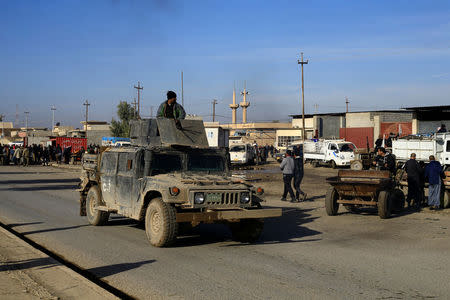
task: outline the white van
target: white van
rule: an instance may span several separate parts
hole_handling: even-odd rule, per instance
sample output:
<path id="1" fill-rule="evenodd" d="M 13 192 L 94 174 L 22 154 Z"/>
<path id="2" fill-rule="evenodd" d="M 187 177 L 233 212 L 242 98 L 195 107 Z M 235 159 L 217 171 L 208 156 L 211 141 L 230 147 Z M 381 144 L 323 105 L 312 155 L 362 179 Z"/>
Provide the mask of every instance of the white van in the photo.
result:
<path id="1" fill-rule="evenodd" d="M 232 144 L 229 151 L 230 156 L 230 160 L 232 164 L 253 164 L 255 161 L 255 154 L 254 147 L 250 144 Z"/>

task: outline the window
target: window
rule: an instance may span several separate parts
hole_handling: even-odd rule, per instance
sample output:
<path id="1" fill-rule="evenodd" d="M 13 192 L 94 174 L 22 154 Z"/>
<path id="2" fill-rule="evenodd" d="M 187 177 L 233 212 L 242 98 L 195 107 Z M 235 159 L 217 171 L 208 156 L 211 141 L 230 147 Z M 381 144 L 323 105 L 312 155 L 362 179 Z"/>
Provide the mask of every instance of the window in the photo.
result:
<path id="1" fill-rule="evenodd" d="M 222 157 L 218 156 L 202 155 L 190 154 L 192 155 L 189 155 L 188 167 L 188 171 L 223 171 L 224 169 L 224 163 Z"/>
<path id="2" fill-rule="evenodd" d="M 131 172 L 133 169 L 133 159 L 134 153 L 119 153 L 118 172 Z"/>
<path id="3" fill-rule="evenodd" d="M 299 141 L 301 140 L 301 137 L 299 136 L 278 136 L 278 142 L 277 140 L 278 147 L 285 147 L 289 146 L 292 142 Z"/>
<path id="4" fill-rule="evenodd" d="M 339 149 L 337 147 L 336 144 L 330 144 L 329 147 L 329 149 L 335 151 Z"/>
<path id="5" fill-rule="evenodd" d="M 182 161 L 180 155 L 172 154 L 161 154 L 155 153 L 152 155 L 151 168 L 151 175 L 154 175 L 178 171 L 182 170 Z"/>
<path id="6" fill-rule="evenodd" d="M 353 144 L 343 143 L 345 144 L 339 144 L 339 147 L 340 151 L 345 152 L 353 152 L 356 148 L 357 147 Z"/>
<path id="7" fill-rule="evenodd" d="M 446 146 L 446 152 L 450 152 L 450 141 L 447 141 Z"/>
<path id="8" fill-rule="evenodd" d="M 101 169 L 102 173 L 109 174 L 115 173 L 116 169 L 117 159 L 116 153 L 106 152 L 104 152 L 102 156 Z"/>
<path id="9" fill-rule="evenodd" d="M 245 152 L 246 150 L 245 151 L 245 146 L 243 145 L 238 145 L 231 147 L 230 152 Z"/>

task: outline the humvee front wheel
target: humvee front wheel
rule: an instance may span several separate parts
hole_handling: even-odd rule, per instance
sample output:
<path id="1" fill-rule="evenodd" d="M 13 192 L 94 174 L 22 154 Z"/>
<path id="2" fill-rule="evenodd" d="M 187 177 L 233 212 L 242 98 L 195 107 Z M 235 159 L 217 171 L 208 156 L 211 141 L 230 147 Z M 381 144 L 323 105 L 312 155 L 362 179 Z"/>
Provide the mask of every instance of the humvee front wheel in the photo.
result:
<path id="1" fill-rule="evenodd" d="M 161 198 L 154 198 L 147 207 L 145 219 L 145 229 L 147 237 L 149 241 L 153 246 L 160 247 L 164 247 L 169 246 L 174 243 L 178 233 L 178 224 L 176 221 L 176 211 L 174 207 L 167 203 L 163 202 Z"/>
<path id="2" fill-rule="evenodd" d="M 94 185 L 89 188 L 86 198 L 86 213 L 88 220 L 91 225 L 98 226 L 105 225 L 109 218 L 109 212 L 99 210 L 95 207 L 102 205 L 100 192 L 98 186 Z"/>
<path id="3" fill-rule="evenodd" d="M 233 239 L 240 242 L 247 243 L 252 243 L 256 242 L 259 238 L 263 230 L 264 224 L 263 219 L 242 219 L 238 222 L 234 222 L 229 224 L 232 234 Z"/>

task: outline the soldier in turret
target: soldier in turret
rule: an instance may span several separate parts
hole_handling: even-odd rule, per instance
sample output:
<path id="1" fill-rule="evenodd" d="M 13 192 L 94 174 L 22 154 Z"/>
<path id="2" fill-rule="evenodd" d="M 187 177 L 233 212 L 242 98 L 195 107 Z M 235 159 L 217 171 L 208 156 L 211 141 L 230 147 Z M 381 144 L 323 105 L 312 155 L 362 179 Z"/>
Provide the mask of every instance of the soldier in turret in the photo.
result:
<path id="1" fill-rule="evenodd" d="M 159 107 L 157 114 L 158 119 L 159 118 L 166 118 L 178 120 L 185 119 L 186 114 L 184 109 L 181 105 L 176 102 L 177 98 L 177 97 L 176 93 L 172 91 L 168 91 L 167 94 L 167 100 L 162 103 Z"/>

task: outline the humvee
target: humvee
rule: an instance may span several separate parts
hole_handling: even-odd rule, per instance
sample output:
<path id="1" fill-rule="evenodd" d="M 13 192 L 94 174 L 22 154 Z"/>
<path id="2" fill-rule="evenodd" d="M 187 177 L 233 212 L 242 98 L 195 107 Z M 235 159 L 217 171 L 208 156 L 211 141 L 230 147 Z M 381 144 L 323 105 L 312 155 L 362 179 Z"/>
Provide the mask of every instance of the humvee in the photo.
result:
<path id="1" fill-rule="evenodd" d="M 110 213 L 116 213 L 145 223 L 146 234 L 152 246 L 163 247 L 173 244 L 181 230 L 203 223 L 223 222 L 229 225 L 233 238 L 241 242 L 255 242 L 263 231 L 263 218 L 281 216 L 281 209 L 263 209 L 261 205 L 263 189 L 231 177 L 229 155 L 226 148 L 209 148 L 202 120 L 182 120 L 180 126 L 170 119 L 149 119 L 131 121 L 131 146 L 107 148 L 96 155 L 88 154 L 83 155 L 80 194 L 80 215 L 87 216 L 88 222 L 93 225 L 103 225 L 107 223 Z"/>

